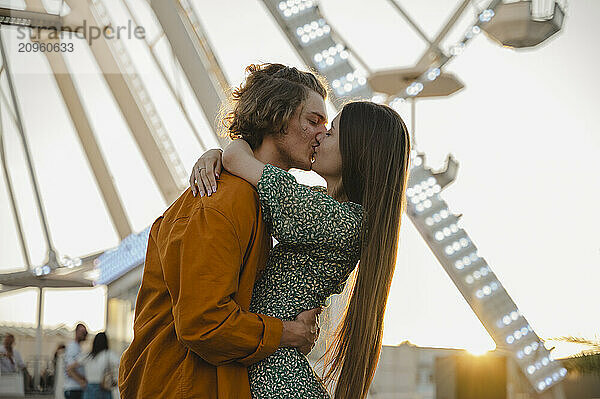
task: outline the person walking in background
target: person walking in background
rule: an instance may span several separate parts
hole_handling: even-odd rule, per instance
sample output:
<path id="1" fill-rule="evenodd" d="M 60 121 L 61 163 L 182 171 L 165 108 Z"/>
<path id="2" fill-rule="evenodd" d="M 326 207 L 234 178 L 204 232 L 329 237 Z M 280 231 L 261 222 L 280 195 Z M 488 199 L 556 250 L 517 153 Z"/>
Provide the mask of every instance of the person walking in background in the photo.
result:
<path id="1" fill-rule="evenodd" d="M 81 353 L 81 342 L 85 341 L 88 333 L 86 326 L 80 323 L 75 327 L 75 340 L 70 342 L 65 349 L 65 354 L 64 358 L 65 370 L 64 395 L 66 399 L 81 399 L 87 383 L 84 376 L 84 370 L 82 366 L 72 369 L 70 373 L 66 373 L 69 366 L 73 364 Z"/>
<path id="2" fill-rule="evenodd" d="M 52 388 L 56 387 L 58 372 L 59 368 L 58 362 L 59 356 L 64 356 L 65 349 L 65 345 L 61 343 L 58 346 L 53 356 L 52 364 L 51 373 L 48 378 L 48 383 L 47 381 L 48 386 Z"/>
<path id="3" fill-rule="evenodd" d="M 0 348 L 0 373 L 16 373 L 26 368 L 22 358 L 20 354 L 17 350 L 13 348 L 15 340 L 14 335 L 8 333 L 3 340 L 3 344 Z"/>
<path id="4" fill-rule="evenodd" d="M 64 399 L 64 383 L 66 374 L 64 370 L 65 367 L 64 358 L 66 347 L 62 342 L 57 348 L 54 354 L 53 361 L 53 371 L 54 369 L 52 384 L 55 399 Z"/>
<path id="5" fill-rule="evenodd" d="M 79 355 L 74 363 L 67 367 L 67 374 L 83 366 L 85 370 L 85 380 L 87 383 L 83 396 L 84 399 L 111 399 L 111 394 L 112 384 L 108 382 L 107 386 L 103 386 L 104 379 L 111 380 L 115 379 L 120 360 L 118 356 L 109 350 L 108 340 L 105 332 L 100 332 L 95 337 L 93 343 L 91 353 L 83 353 Z M 110 376 L 106 376 L 110 373 Z"/>
<path id="6" fill-rule="evenodd" d="M 2 346 L 0 346 L 0 374 L 11 373 L 23 373 L 24 390 L 27 392 L 33 390 L 33 380 L 26 367 L 21 355 L 18 350 L 14 349 L 15 338 L 13 334 L 8 333 L 5 337 Z"/>

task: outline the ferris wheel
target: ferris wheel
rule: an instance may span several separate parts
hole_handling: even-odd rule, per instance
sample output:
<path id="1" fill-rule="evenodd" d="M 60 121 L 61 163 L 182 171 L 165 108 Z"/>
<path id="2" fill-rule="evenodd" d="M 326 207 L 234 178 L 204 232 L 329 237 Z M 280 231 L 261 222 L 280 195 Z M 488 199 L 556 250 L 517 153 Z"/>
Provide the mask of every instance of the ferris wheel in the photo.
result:
<path id="1" fill-rule="evenodd" d="M 365 99 L 397 107 L 409 101 L 414 115 L 417 99 L 448 96 L 464 88 L 460 78 L 445 70 L 446 65 L 461 54 L 475 36 L 484 34 L 504 46 L 516 48 L 535 47 L 560 31 L 565 15 L 566 2 L 551 0 L 525 1 L 460 1 L 436 36 L 430 38 L 397 1 L 387 1 L 426 44 L 426 50 L 411 68 L 374 71 L 328 21 L 316 0 L 261 0 L 302 61 L 327 79 L 332 88 L 331 101 L 337 108 L 350 99 Z M 86 156 L 120 244 L 114 248 L 100 248 L 93 254 L 62 254 L 53 242 L 41 193 L 36 180 L 35 160 L 30 151 L 18 99 L 19 94 L 13 82 L 4 42 L 0 41 L 6 85 L 1 86 L 0 112 L 6 113 L 17 129 L 25 156 L 38 215 L 47 249 L 45 262 L 36 265 L 31 262 L 7 163 L 0 126 L 0 152 L 4 177 L 26 270 L 0 275 L 1 293 L 24 287 L 37 287 L 40 291 L 47 287 L 89 287 L 99 284 L 108 285 L 109 295 L 125 297 L 134 303 L 144 261 L 148 230 L 134 231 L 119 195 L 82 98 L 63 54 L 59 51 L 43 51 Z M 566 376 L 566 368 L 554 360 L 476 247 L 474 241 L 461 226 L 460 218 L 443 198 L 443 190 L 456 179 L 458 164 L 450 155 L 443 171 L 434 172 L 426 163 L 425 154 L 414 151 L 407 193 L 407 215 L 497 345 L 516 362 L 533 388 L 539 393 L 554 389 Z M 198 15 L 201 5 L 188 0 L 151 0 L 146 5 L 156 21 L 154 38 L 144 38 L 144 43 L 170 94 L 177 99 L 181 117 L 185 120 L 201 148 L 207 149 L 213 143 L 224 146 L 227 140 L 219 135 L 218 116 L 230 86 Z M 156 103 L 138 72 L 129 50 L 122 40 L 100 35 L 89 48 L 166 204 L 175 200 L 188 183 L 186 173 Z M 52 49 L 64 41 L 59 32 L 86 32 L 86 27 L 97 27 L 105 33 L 114 33 L 115 25 L 106 0 L 58 0 L 52 13 L 41 0 L 24 0 L 25 8 L 0 8 L 0 24 L 31 29 L 30 43 Z M 155 48 L 160 40 L 167 43 L 178 71 L 210 125 L 209 132 L 200 132 L 172 77 L 160 61 Z M 473 18 L 461 38 L 445 50 L 441 45 L 457 22 L 470 12 Z M 132 0 L 119 0 L 135 26 L 141 25 L 131 8 Z M 42 307 L 40 294 L 38 320 L 38 349 L 41 344 Z"/>

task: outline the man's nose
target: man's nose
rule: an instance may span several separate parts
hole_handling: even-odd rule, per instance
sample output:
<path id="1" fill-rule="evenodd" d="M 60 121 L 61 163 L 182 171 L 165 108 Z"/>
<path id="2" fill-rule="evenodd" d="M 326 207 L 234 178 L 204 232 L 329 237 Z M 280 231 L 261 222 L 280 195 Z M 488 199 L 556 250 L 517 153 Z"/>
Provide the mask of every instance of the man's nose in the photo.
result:
<path id="1" fill-rule="evenodd" d="M 320 131 L 316 134 L 315 139 L 317 142 L 316 146 L 320 145 L 320 143 L 325 134 L 326 130 L 322 130 L 324 131 Z"/>

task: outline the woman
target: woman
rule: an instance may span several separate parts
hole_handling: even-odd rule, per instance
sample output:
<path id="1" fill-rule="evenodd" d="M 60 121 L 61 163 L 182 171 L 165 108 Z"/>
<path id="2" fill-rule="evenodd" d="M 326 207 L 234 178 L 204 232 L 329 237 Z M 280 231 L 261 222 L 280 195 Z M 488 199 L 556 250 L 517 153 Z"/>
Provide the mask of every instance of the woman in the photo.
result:
<path id="1" fill-rule="evenodd" d="M 250 311 L 290 320 L 303 310 L 323 306 L 328 297 L 341 291 L 347 278 L 360 260 L 357 276 L 343 321 L 332 346 L 327 350 L 331 355 L 326 383 L 337 377 L 336 398 L 365 398 L 374 374 L 381 346 L 384 312 L 395 265 L 397 243 L 407 178 L 410 147 L 408 132 L 400 116 L 389 107 L 369 102 L 354 102 L 346 105 L 332 122 L 331 129 L 317 137 L 319 144 L 314 151 L 312 169 L 327 181 L 327 192 L 302 186 L 287 172 L 257 160 L 248 144 L 242 140 L 234 140 L 222 155 L 223 168 L 256 186 L 264 216 L 278 244 L 271 250 L 267 265 L 254 287 Z M 248 368 L 253 398 L 330 398 L 305 356 L 294 348 L 279 348 L 277 352 Z M 195 175 L 200 166 L 207 168 L 207 175 L 220 173 L 220 152 L 211 150 L 202 156 L 195 166 L 191 181 L 197 180 L 206 191 L 211 185 L 208 180 Z"/>
<path id="2" fill-rule="evenodd" d="M 77 360 L 67 368 L 67 373 L 73 378 L 78 379 L 77 375 L 71 372 L 81 366 L 85 367 L 85 380 L 87 383 L 83 396 L 84 399 L 112 399 L 111 391 L 102 388 L 101 384 L 107 372 L 112 373 L 112 376 L 117 376 L 116 370 L 119 365 L 119 357 L 112 353 L 109 349 L 107 337 L 104 332 L 100 332 L 95 337 L 93 343 L 91 352 L 88 354 L 81 354 Z"/>

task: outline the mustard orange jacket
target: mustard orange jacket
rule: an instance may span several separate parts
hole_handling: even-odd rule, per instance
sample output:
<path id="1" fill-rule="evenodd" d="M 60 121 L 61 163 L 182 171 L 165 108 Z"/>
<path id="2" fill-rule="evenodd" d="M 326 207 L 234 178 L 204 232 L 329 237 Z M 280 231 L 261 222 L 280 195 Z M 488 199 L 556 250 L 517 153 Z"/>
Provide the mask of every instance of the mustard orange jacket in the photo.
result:
<path id="1" fill-rule="evenodd" d="M 248 312 L 254 283 L 258 272 L 265 267 L 272 240 L 263 221 L 256 190 L 244 180 L 222 171 L 217 192 L 211 196 L 194 197 L 188 188 L 151 227 L 142 283 L 137 297 L 134 324 L 134 339 L 121 358 L 119 373 L 119 390 L 123 399 L 138 398 L 227 398 L 236 399 L 250 398 L 250 390 L 246 366 L 261 360 L 274 352 L 280 344 L 283 323 L 278 319 Z"/>

